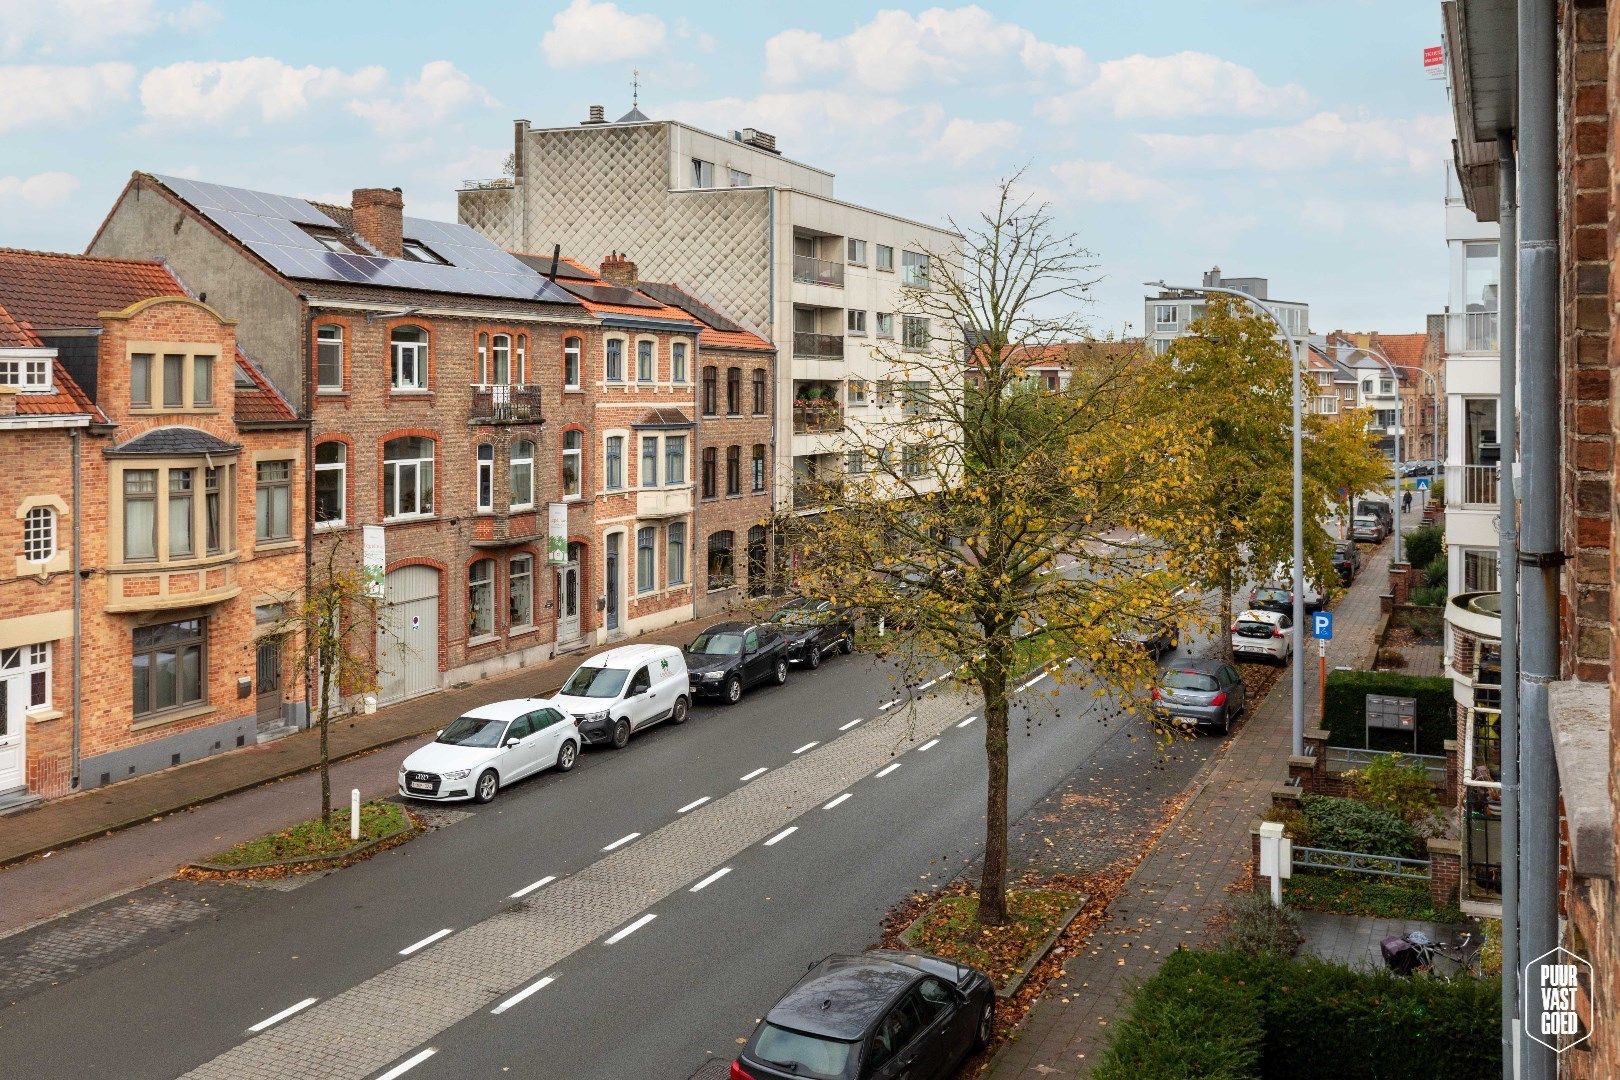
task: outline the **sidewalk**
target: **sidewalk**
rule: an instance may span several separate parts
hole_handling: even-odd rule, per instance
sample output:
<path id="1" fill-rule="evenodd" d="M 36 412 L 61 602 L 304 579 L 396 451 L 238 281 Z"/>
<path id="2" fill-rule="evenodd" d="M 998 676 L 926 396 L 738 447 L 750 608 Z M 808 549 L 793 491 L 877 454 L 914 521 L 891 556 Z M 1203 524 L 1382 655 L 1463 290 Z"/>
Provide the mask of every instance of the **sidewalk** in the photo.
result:
<path id="1" fill-rule="evenodd" d="M 1286 676 L 1246 720 L 1208 771 L 1202 785 L 1135 870 L 1102 924 L 1080 952 L 1070 957 L 1016 1033 L 983 1074 L 984 1080 L 1046 1080 L 1084 1077 L 1106 1044 L 1109 1024 L 1133 984 L 1151 975 L 1170 951 L 1202 944 L 1209 921 L 1227 899 L 1226 887 L 1244 874 L 1251 852 L 1250 828 L 1268 806 L 1271 788 L 1286 779 L 1291 737 L 1290 681 Z M 1329 665 L 1370 666 L 1380 619 L 1379 595 L 1386 590 L 1390 546 L 1386 543 L 1366 561 L 1362 574 L 1335 606 L 1335 637 L 1329 649 Z M 1316 680 L 1308 667 L 1306 721 L 1311 727 L 1320 713 Z M 1316 657 L 1302 652 L 1312 668 Z"/>
<path id="2" fill-rule="evenodd" d="M 0 818 L 0 868 L 7 864 L 314 769 L 319 763 L 319 731 L 313 728 L 270 743 L 222 754 L 50 802 Z M 378 710 L 374 715 L 349 715 L 333 719 L 329 732 L 331 760 L 336 762 L 434 731 L 469 708 L 499 699 L 551 695 L 580 661 L 598 650 L 587 648 L 474 684 L 430 694 Z M 685 644 L 702 627 L 732 616 L 724 614 L 687 622 L 614 644 L 645 643 Z M 176 864 L 198 853 L 185 850 L 175 855 Z"/>

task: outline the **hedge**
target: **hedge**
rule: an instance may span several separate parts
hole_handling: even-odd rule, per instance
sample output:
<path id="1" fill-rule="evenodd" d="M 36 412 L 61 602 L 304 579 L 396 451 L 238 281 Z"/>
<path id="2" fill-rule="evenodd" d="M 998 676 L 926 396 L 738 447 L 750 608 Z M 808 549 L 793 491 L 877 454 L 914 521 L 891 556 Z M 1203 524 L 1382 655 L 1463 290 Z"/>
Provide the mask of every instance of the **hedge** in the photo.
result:
<path id="1" fill-rule="evenodd" d="M 1181 950 L 1168 957 L 1158 973 L 1137 988 L 1093 1075 L 1098 1080 L 1209 1077 L 1231 1080 L 1474 1080 L 1501 1075 L 1500 979 L 1401 979 L 1385 973 L 1359 971 L 1309 958 L 1299 962 L 1275 956 Z"/>
<path id="2" fill-rule="evenodd" d="M 1424 839 L 1403 819 L 1389 810 L 1355 800 L 1328 796 L 1306 795 L 1301 800 L 1301 810 L 1308 836 L 1295 839 L 1305 846 L 1378 856 L 1419 859 L 1425 851 Z"/>
<path id="3" fill-rule="evenodd" d="M 1408 733 L 1375 729 L 1369 733 L 1365 725 L 1365 698 L 1370 694 L 1416 698 L 1418 754 L 1443 755 L 1445 740 L 1456 738 L 1456 719 L 1452 681 L 1444 677 L 1419 677 L 1390 672 L 1335 671 L 1328 674 L 1323 726 L 1330 734 L 1329 745 L 1360 748 L 1367 744 L 1370 733 L 1372 749 L 1412 751 L 1412 744 Z"/>

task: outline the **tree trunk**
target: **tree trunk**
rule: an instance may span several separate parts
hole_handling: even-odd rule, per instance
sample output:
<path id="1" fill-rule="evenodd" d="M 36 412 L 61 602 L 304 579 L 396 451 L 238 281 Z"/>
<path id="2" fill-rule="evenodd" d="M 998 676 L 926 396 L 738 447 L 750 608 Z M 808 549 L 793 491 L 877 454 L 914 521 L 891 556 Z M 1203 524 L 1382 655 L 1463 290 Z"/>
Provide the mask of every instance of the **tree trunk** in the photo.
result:
<path id="1" fill-rule="evenodd" d="M 330 827 L 332 814 L 332 804 L 329 750 L 329 722 L 331 703 L 331 693 L 329 684 L 332 680 L 330 661 L 323 666 L 321 674 L 322 691 L 319 717 L 320 733 L 319 763 L 321 783 L 321 812 L 323 824 Z"/>
<path id="2" fill-rule="evenodd" d="M 1219 624 L 1216 628 L 1218 649 L 1217 656 L 1227 662 L 1232 662 L 1234 657 L 1231 639 L 1231 628 L 1234 619 L 1233 600 L 1234 588 L 1233 575 L 1229 571 L 1222 576 L 1220 591 L 1221 606 L 1220 611 L 1221 618 Z"/>
<path id="3" fill-rule="evenodd" d="M 985 741 L 988 771 L 986 812 L 986 832 L 977 921 L 980 925 L 1001 926 L 1007 921 L 1006 879 L 1008 855 L 1008 724 L 1009 706 L 1006 693 L 1007 674 L 1002 670 L 987 675 L 980 684 L 984 701 Z"/>

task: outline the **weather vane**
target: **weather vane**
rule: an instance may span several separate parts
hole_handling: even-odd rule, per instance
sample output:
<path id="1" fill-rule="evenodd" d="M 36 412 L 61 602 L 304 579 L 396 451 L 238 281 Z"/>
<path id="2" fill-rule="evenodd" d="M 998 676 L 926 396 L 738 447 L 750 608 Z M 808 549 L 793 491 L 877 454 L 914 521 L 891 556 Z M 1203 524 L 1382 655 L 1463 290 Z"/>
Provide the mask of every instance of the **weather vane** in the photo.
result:
<path id="1" fill-rule="evenodd" d="M 633 70 L 633 84 L 632 105 L 633 109 L 638 107 L 639 103 L 639 67 Z"/>

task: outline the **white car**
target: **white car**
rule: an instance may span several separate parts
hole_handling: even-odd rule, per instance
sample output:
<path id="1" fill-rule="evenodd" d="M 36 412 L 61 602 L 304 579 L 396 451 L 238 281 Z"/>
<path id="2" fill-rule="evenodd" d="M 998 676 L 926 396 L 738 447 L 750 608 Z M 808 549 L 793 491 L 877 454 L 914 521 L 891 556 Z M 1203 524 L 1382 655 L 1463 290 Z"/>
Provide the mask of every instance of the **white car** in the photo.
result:
<path id="1" fill-rule="evenodd" d="M 559 706 L 578 718 L 580 734 L 585 744 L 605 743 L 617 749 L 626 745 L 634 733 L 667 719 L 677 725 L 685 722 L 689 713 L 688 672 L 682 650 L 669 645 L 635 644 L 612 648 L 582 662 L 553 699 Z"/>
<path id="2" fill-rule="evenodd" d="M 1274 660 L 1280 664 L 1286 663 L 1292 652 L 1294 634 L 1290 617 L 1280 612 L 1262 609 L 1254 609 L 1241 612 L 1231 627 L 1231 646 L 1236 659 L 1265 658 Z"/>
<path id="3" fill-rule="evenodd" d="M 399 794 L 410 798 L 437 801 L 471 799 L 487 804 L 501 788 L 550 767 L 569 772 L 577 763 L 581 737 L 574 717 L 546 698 L 533 698 L 498 702 L 473 709 L 440 731 L 434 741 L 410 754 L 402 764 L 398 778 Z"/>

